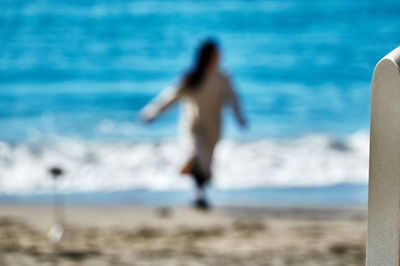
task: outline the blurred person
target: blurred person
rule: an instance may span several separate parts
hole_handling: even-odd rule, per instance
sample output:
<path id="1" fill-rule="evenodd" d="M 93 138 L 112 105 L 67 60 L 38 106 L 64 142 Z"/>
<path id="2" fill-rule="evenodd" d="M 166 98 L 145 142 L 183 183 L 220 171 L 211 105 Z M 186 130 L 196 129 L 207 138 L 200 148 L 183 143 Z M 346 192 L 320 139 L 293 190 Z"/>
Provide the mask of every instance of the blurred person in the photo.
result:
<path id="1" fill-rule="evenodd" d="M 236 118 L 240 126 L 245 127 L 246 121 L 241 111 L 237 96 L 230 82 L 230 78 L 219 69 L 220 53 L 217 43 L 212 40 L 207 40 L 202 42 L 197 52 L 197 56 L 193 66 L 190 70 L 186 72 L 178 85 L 174 88 L 168 88 L 146 106 L 140 114 L 144 122 L 149 123 L 174 104 L 181 100 L 184 104 L 184 108 L 181 113 L 184 120 L 184 129 L 188 136 L 189 154 L 186 163 L 182 166 L 181 174 L 188 174 L 192 176 L 197 189 L 197 197 L 193 205 L 200 209 L 209 209 L 209 204 L 205 196 L 205 187 L 210 181 L 212 176 L 211 167 L 214 149 L 220 137 L 222 118 L 222 109 L 224 105 L 228 105 L 232 107 Z"/>

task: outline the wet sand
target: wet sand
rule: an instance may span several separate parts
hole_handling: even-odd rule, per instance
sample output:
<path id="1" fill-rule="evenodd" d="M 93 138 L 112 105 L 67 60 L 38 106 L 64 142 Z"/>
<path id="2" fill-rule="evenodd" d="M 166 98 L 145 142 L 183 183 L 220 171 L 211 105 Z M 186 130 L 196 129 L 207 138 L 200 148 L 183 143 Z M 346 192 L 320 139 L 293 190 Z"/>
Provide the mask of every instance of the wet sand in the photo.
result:
<path id="1" fill-rule="evenodd" d="M 109 265 L 237 265 L 308 265 L 364 265 L 366 221 L 366 209 L 359 207 L 298 208 L 272 207 L 227 207 L 215 209 L 206 213 L 180 207 L 166 208 L 120 205 L 109 205 L 105 206 L 93 205 L 68 206 L 66 210 L 66 231 L 60 243 L 56 245 L 49 242 L 46 234 L 54 221 L 50 205 L 7 204 L 0 207 L 0 265 L 10 266 L 33 265 L 92 265 L 96 266 Z"/>

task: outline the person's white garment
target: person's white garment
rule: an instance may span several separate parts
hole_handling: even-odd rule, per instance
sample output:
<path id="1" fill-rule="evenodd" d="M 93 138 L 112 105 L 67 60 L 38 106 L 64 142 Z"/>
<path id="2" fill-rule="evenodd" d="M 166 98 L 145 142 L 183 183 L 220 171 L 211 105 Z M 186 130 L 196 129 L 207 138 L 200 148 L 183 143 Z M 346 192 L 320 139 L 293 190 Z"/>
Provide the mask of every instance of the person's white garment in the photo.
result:
<path id="1" fill-rule="evenodd" d="M 214 148 L 218 141 L 220 136 L 222 117 L 222 109 L 225 104 L 232 106 L 235 115 L 239 121 L 243 121 L 239 106 L 237 97 L 232 87 L 228 76 L 220 72 L 216 73 L 206 77 L 199 87 L 192 91 L 188 90 L 182 90 L 175 88 L 168 88 L 146 106 L 143 111 L 143 114 L 146 119 L 152 120 L 168 108 L 179 100 L 183 100 L 184 104 L 182 114 L 184 128 L 188 136 L 190 154 L 188 160 L 196 159 L 202 171 L 206 176 L 211 177 L 211 165 Z"/>

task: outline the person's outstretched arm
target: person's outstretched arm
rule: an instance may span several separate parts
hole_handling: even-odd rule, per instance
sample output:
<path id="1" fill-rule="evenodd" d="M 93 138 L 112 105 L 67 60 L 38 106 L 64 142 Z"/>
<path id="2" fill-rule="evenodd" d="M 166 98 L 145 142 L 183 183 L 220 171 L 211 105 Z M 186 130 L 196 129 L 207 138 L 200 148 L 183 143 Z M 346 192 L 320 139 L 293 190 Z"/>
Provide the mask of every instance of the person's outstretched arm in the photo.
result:
<path id="1" fill-rule="evenodd" d="M 177 89 L 172 87 L 168 87 L 163 91 L 148 104 L 144 107 L 140 113 L 140 115 L 143 121 L 147 123 L 152 121 L 165 111 L 175 103 L 177 102 L 177 101 L 180 97 L 180 90 Z"/>
<path id="2" fill-rule="evenodd" d="M 246 120 L 243 115 L 240 105 L 238 97 L 232 86 L 230 81 L 228 80 L 227 84 L 229 85 L 227 86 L 228 92 L 228 99 L 231 105 L 235 116 L 240 126 L 245 127 L 247 126 L 247 124 Z"/>

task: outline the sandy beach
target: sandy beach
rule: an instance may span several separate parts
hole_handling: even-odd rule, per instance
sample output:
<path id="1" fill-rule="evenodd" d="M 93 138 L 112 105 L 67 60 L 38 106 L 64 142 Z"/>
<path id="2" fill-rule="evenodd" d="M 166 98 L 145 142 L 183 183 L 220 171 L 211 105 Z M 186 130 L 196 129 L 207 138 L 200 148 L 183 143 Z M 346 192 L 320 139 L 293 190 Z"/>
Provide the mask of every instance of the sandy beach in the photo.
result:
<path id="1" fill-rule="evenodd" d="M 366 221 L 366 209 L 361 207 L 296 208 L 282 207 L 221 207 L 205 213 L 181 207 L 167 208 L 121 205 L 79 205 L 69 206 L 66 210 L 66 230 L 61 242 L 57 245 L 50 243 L 46 235 L 54 221 L 51 205 L 7 204 L 0 207 L 0 265 L 11 266 L 34 265 L 174 265 L 330 265 L 364 265 Z"/>

